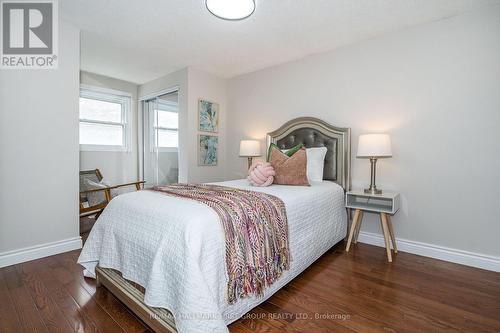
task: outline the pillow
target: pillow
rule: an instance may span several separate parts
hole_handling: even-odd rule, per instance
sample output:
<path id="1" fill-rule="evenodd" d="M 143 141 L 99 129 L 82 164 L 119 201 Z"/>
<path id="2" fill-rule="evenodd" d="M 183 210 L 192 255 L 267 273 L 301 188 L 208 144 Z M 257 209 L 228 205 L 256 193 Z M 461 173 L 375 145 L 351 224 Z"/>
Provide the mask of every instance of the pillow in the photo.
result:
<path id="1" fill-rule="evenodd" d="M 105 197 L 104 191 L 99 191 L 95 192 L 91 192 L 86 194 L 87 202 L 89 206 L 94 206 L 105 202 L 106 198 Z M 112 184 L 104 179 L 103 178 L 100 182 L 96 182 L 89 179 L 84 179 L 85 188 L 86 190 L 101 189 L 113 186 Z M 130 190 L 124 187 L 120 187 L 122 188 L 117 188 L 111 189 L 110 193 L 112 198 L 125 193 L 130 192 Z"/>
<path id="2" fill-rule="evenodd" d="M 324 162 L 327 151 L 327 147 L 321 147 L 317 148 L 310 148 L 306 149 L 307 161 L 307 175 L 309 182 L 319 182 L 323 181 L 323 176 Z"/>
<path id="3" fill-rule="evenodd" d="M 89 206 L 95 206 L 105 202 L 105 196 L 104 191 L 98 191 L 96 192 L 91 192 L 86 194 L 87 199 Z M 99 182 L 95 182 L 89 179 L 84 179 L 84 183 L 87 191 L 88 190 L 99 189 L 106 188 L 110 186 L 110 184 L 104 180 L 102 180 Z"/>
<path id="4" fill-rule="evenodd" d="M 303 144 L 299 144 L 289 149 L 283 150 L 281 150 L 283 153 L 290 157 L 303 147 L 305 146 Z M 270 148 L 274 147 L 278 149 L 280 149 L 276 144 L 272 143 L 271 143 L 268 150 L 267 159 L 268 163 L 270 160 L 271 153 L 272 149 Z"/>
<path id="5" fill-rule="evenodd" d="M 270 162 L 275 171 L 274 182 L 275 184 L 288 185 L 304 185 L 309 186 L 307 175 L 307 160 L 306 149 L 302 147 L 296 153 L 291 156 L 288 156 L 284 153 L 276 146 L 271 146 L 270 157 Z"/>

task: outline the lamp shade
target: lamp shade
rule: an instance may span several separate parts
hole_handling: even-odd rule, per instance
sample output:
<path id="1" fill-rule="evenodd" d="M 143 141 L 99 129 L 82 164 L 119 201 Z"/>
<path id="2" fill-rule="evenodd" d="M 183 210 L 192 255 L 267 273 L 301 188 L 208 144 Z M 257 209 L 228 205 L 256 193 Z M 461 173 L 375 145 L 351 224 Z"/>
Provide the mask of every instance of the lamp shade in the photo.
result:
<path id="1" fill-rule="evenodd" d="M 243 157 L 252 157 L 261 156 L 261 151 L 260 142 L 256 140 L 241 140 L 240 143 L 240 148 L 239 155 Z"/>
<path id="2" fill-rule="evenodd" d="M 391 142 L 389 134 L 365 134 L 359 136 L 358 148 L 357 153 L 357 157 L 392 157 Z"/>

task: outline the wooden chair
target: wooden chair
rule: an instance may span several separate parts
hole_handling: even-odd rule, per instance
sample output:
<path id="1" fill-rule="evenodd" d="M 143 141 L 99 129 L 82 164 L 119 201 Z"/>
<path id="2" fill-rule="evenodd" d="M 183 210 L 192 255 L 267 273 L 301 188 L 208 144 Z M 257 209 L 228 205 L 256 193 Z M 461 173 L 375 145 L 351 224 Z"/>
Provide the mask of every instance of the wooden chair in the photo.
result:
<path id="1" fill-rule="evenodd" d="M 100 183 L 103 178 L 99 169 L 93 169 L 95 170 L 80 171 L 80 217 L 96 214 L 96 218 L 100 215 L 112 198 L 111 191 L 118 188 L 129 186 L 135 186 L 136 190 L 140 190 L 145 182 L 143 181 L 139 181 L 117 185 L 111 186 L 104 186 L 101 188 L 97 188 L 94 186 L 89 186 L 88 181 L 91 181 L 95 183 Z"/>

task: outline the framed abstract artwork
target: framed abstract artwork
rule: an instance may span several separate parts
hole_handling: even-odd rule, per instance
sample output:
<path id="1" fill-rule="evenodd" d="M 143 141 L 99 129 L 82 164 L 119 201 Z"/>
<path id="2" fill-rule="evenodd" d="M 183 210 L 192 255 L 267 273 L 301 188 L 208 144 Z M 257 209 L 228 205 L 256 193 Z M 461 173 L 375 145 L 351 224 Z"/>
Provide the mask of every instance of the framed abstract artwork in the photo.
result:
<path id="1" fill-rule="evenodd" d="M 198 115 L 199 123 L 199 131 L 205 132 L 209 132 L 218 133 L 219 108 L 219 104 L 209 101 L 203 99 L 199 99 L 198 104 L 198 109 L 199 117 Z"/>
<path id="2" fill-rule="evenodd" d="M 218 136 L 210 135 L 198 134 L 198 165 L 203 166 L 216 166 L 218 162 Z"/>

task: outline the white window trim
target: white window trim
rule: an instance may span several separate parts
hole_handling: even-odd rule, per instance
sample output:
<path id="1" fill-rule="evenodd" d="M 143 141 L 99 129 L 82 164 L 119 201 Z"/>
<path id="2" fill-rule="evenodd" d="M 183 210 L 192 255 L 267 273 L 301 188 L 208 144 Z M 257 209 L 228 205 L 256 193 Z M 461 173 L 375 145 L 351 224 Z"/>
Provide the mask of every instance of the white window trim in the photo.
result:
<path id="1" fill-rule="evenodd" d="M 159 100 L 158 109 L 165 111 L 178 113 L 178 103 L 169 101 Z M 161 127 L 153 126 L 152 136 L 151 141 L 152 145 L 151 148 L 151 152 L 156 152 L 154 143 L 156 138 L 155 137 L 157 130 L 164 130 L 177 131 L 177 135 L 179 132 L 179 128 L 173 128 Z M 158 152 L 178 152 L 178 147 L 157 147 Z M 152 123 L 155 124 L 154 119 L 152 119 Z"/>
<path id="2" fill-rule="evenodd" d="M 123 128 L 123 145 L 107 145 L 85 144 L 80 144 L 80 151 L 88 152 L 97 151 L 120 152 L 131 152 L 131 99 L 132 95 L 126 92 L 105 88 L 82 84 L 80 86 L 80 97 L 122 104 L 122 123 L 104 121 L 100 121 L 84 119 L 79 118 L 79 122 L 99 124 L 116 125 L 121 125 Z"/>

